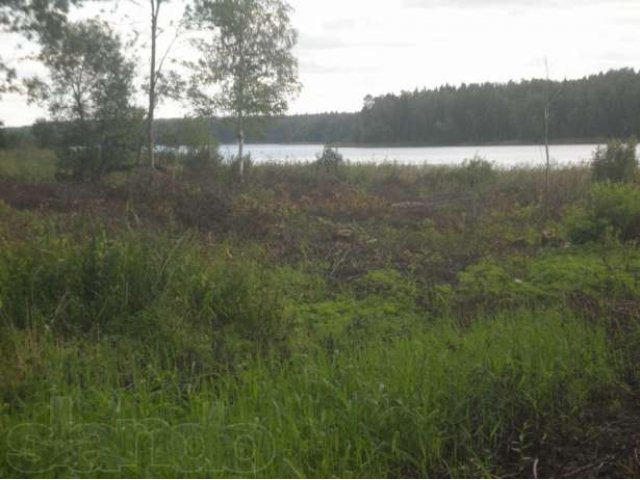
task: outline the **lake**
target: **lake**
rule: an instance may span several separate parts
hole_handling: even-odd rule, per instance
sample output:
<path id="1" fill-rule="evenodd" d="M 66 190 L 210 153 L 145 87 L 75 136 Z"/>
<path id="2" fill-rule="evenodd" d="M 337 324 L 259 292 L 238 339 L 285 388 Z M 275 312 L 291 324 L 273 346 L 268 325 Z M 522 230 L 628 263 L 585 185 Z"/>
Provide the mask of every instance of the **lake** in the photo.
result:
<path id="1" fill-rule="evenodd" d="M 377 148 L 351 147 L 337 148 L 346 160 L 359 163 L 372 163 L 395 162 L 407 164 L 456 165 L 475 156 L 479 156 L 503 167 L 544 165 L 545 161 L 544 147 L 539 145 L 526 145 L 522 146 L 474 146 L 452 147 L 383 147 Z M 268 144 L 247 144 L 244 149 L 257 162 L 269 161 L 284 162 L 307 162 L 316 160 L 323 150 L 323 145 L 317 144 L 292 145 Z M 597 145 L 579 144 L 581 145 L 553 145 L 550 150 L 552 161 L 557 164 L 576 164 L 590 160 Z M 237 154 L 237 145 L 220 145 L 220 151 L 226 158 Z"/>

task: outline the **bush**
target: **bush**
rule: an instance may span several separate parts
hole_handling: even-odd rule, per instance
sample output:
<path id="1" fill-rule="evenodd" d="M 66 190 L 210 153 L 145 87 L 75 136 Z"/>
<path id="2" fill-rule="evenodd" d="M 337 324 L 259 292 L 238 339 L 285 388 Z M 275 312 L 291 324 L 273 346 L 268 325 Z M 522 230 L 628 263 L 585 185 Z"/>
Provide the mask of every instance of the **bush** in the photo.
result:
<path id="1" fill-rule="evenodd" d="M 64 126 L 63 122 L 49 121 L 41 118 L 36 120 L 34 124 L 31 127 L 31 134 L 35 143 L 38 148 L 59 148 L 62 144 L 62 136 L 64 132 Z"/>
<path id="2" fill-rule="evenodd" d="M 24 134 L 19 133 L 15 131 L 9 131 L 8 129 L 4 128 L 2 122 L 0 122 L 0 150 L 9 149 L 14 149 L 26 146 L 29 144 L 28 139 Z"/>
<path id="3" fill-rule="evenodd" d="M 180 171 L 181 175 L 187 180 L 192 181 L 196 181 L 205 177 L 210 177 L 213 172 L 219 170 L 223 163 L 223 157 L 219 154 L 217 145 L 194 147 L 189 146 L 167 147 L 162 146 L 156 153 L 156 161 L 163 169 Z M 206 179 L 210 181 L 211 177 Z"/>
<path id="4" fill-rule="evenodd" d="M 638 163 L 636 153 L 637 142 L 634 137 L 625 142 L 618 140 L 614 140 L 609 143 L 606 148 L 598 147 L 594 155 L 592 162 L 592 179 L 597 182 L 608 181 L 620 183 L 633 181 L 637 171 Z"/>
<path id="5" fill-rule="evenodd" d="M 205 148 L 189 149 L 184 155 L 182 160 L 184 169 L 189 172 L 197 173 L 201 173 L 218 168 L 221 164 L 223 159 L 218 152 L 217 146 L 209 148 Z"/>
<path id="6" fill-rule="evenodd" d="M 457 171 L 460 183 L 466 186 L 472 187 L 472 188 L 487 182 L 496 177 L 496 173 L 492 163 L 478 156 L 473 157 L 475 158 L 463 160 L 462 168 Z"/>
<path id="7" fill-rule="evenodd" d="M 318 157 L 316 161 L 316 165 L 323 167 L 328 171 L 335 171 L 340 165 L 344 164 L 344 158 L 338 151 L 338 150 L 329 146 L 325 146 L 322 154 Z"/>
<path id="8" fill-rule="evenodd" d="M 602 241 L 609 235 L 624 241 L 640 238 L 640 190 L 632 185 L 624 185 L 605 183 L 593 187 L 586 206 L 574 207 L 566 216 L 567 233 L 571 242 L 579 244 L 595 241 Z"/>
<path id="9" fill-rule="evenodd" d="M 58 161 L 57 177 L 62 180 L 67 179 L 82 182 L 96 182 L 109 173 L 129 170 L 135 166 L 136 158 L 136 147 L 142 125 L 142 117 L 139 112 L 122 112 L 120 117 L 93 124 L 78 122 L 65 126 L 60 146 L 56 150 Z"/>

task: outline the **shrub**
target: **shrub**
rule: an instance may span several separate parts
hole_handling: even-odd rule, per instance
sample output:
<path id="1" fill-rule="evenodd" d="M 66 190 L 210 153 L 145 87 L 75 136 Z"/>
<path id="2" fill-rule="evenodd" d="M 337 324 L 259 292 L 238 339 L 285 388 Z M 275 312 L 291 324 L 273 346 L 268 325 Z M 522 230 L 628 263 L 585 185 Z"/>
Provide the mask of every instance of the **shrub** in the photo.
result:
<path id="1" fill-rule="evenodd" d="M 95 182 L 111 172 L 126 171 L 132 169 L 136 162 L 136 146 L 142 126 L 142 117 L 139 111 L 132 110 L 128 112 L 121 112 L 120 117 L 92 123 L 85 123 L 75 122 L 65 126 L 61 144 L 56 150 L 58 161 L 57 177 L 62 180 L 68 179 L 83 182 Z"/>
<path id="2" fill-rule="evenodd" d="M 35 121 L 35 122 L 31 127 L 31 132 L 35 145 L 39 148 L 58 148 L 62 143 L 62 138 L 64 126 L 61 122 L 50 121 L 40 118 Z"/>
<path id="3" fill-rule="evenodd" d="M 640 190 L 632 185 L 624 185 L 605 183 L 593 187 L 586 206 L 575 207 L 569 211 L 566 217 L 567 233 L 571 242 L 578 244 L 603 240 L 608 234 L 617 238 L 622 241 L 628 241 L 640 237 Z"/>
<path id="4" fill-rule="evenodd" d="M 478 156 L 473 157 L 475 158 L 463 160 L 462 168 L 458 170 L 459 181 L 466 186 L 475 187 L 492 179 L 496 176 L 496 172 L 492 163 Z"/>
<path id="5" fill-rule="evenodd" d="M 316 161 L 316 165 L 323 167 L 328 171 L 335 171 L 340 165 L 344 164 L 344 159 L 342 155 L 338 151 L 338 150 L 329 146 L 325 146 L 322 154 L 318 157 Z"/>
<path id="6" fill-rule="evenodd" d="M 9 149 L 14 149 L 26 146 L 29 144 L 27 136 L 19 131 L 11 131 L 3 127 L 2 122 L 0 122 L 0 150 Z"/>
<path id="7" fill-rule="evenodd" d="M 206 148 L 189 149 L 183 156 L 182 161 L 185 171 L 196 173 L 201 173 L 218 168 L 221 164 L 223 159 L 218 152 L 217 146 Z"/>
<path id="8" fill-rule="evenodd" d="M 636 153 L 637 142 L 634 137 L 625 142 L 618 140 L 614 140 L 609 143 L 606 148 L 598 147 L 594 155 L 592 162 L 592 179 L 597 182 L 608 181 L 620 183 L 633 181 L 637 171 L 638 163 Z"/>

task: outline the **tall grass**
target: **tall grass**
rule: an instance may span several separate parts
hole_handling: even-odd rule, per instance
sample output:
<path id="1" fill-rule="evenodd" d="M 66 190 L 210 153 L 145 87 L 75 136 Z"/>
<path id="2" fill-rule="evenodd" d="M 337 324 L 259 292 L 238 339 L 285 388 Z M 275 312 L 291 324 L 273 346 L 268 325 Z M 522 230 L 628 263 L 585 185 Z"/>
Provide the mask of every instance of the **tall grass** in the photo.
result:
<path id="1" fill-rule="evenodd" d="M 111 198 L 85 209 L 69 203 L 66 210 L 16 210 L 0 201 L 0 476 L 160 476 L 267 477 L 560 476 L 568 472 L 565 462 L 599 466 L 603 449 L 621 461 L 614 473 L 637 476 L 632 452 L 601 440 L 637 415 L 627 400 L 640 390 L 639 257 L 633 228 L 628 235 L 596 235 L 586 244 L 568 245 L 574 225 L 600 225 L 603 211 L 585 204 L 591 190 L 587 168 L 553 170 L 549 217 L 541 215 L 542 170 L 500 170 L 478 161 L 460 168 L 342 165 L 332 170 L 300 165 L 253 165 L 244 184 L 234 187 L 231 166 L 215 165 L 218 176 L 207 177 L 203 166 L 198 179 L 154 173 L 106 188 Z M 613 227 L 636 220 L 634 185 L 615 196 L 602 186 Z M 24 195 L 22 180 L 13 180 L 12 192 Z M 628 432 L 620 433 L 620 442 L 634 444 Z"/>
<path id="2" fill-rule="evenodd" d="M 54 180 L 56 168 L 55 161 L 56 163 L 55 155 L 52 151 L 44 149 L 28 148 L 22 148 L 20 149 L 0 150 L 0 179 L 7 178 L 38 182 L 43 181 L 50 181 Z"/>
<path id="3" fill-rule="evenodd" d="M 508 468 L 530 468 L 525 456 L 535 454 L 536 442 L 559 427 L 560 419 L 576 418 L 595 389 L 611 385 L 615 378 L 615 367 L 609 354 L 603 329 L 551 311 L 536 315 L 526 312 L 481 319 L 464 332 L 444 320 L 412 337 L 390 343 L 379 341 L 360 350 L 329 353 L 319 350 L 294 356 L 286 363 L 273 359 L 249 363 L 235 376 L 212 379 L 194 378 L 188 388 L 166 369 L 158 351 L 140 364 L 140 354 L 128 344 L 60 345 L 48 344 L 42 382 L 30 395 L 28 407 L 5 409 L 3 424 L 9 442 L 4 447 L 11 461 L 0 469 L 5 474 L 25 472 L 69 476 L 103 471 L 136 476 L 194 475 L 283 477 L 371 476 L 482 476 L 515 473 Z M 26 435 L 37 432 L 36 427 L 19 427 L 36 421 L 52 436 L 41 435 L 28 445 Z M 59 416 L 68 415 L 72 423 L 62 429 Z M 67 411 L 57 411 L 59 401 L 68 402 Z M 123 385 L 122 374 L 130 378 Z"/>
<path id="4" fill-rule="evenodd" d="M 214 252 L 203 252 L 186 237 L 175 239 L 135 234 L 112 239 L 99 229 L 88 238 L 79 240 L 66 236 L 56 237 L 46 236 L 16 243 L 5 242 L 0 252 L 0 321 L 5 328 L 32 331 L 46 330 L 59 338 L 128 339 L 138 341 L 143 348 L 173 351 L 176 362 L 191 370 L 214 369 L 217 364 L 233 364 L 237 355 L 250 356 L 279 345 L 287 335 L 286 323 L 277 286 L 268 287 L 268 273 L 252 259 L 233 262 Z"/>
<path id="5" fill-rule="evenodd" d="M 619 383 L 620 357 L 611 353 L 605 322 L 586 322 L 565 310 L 513 310 L 478 318 L 462 327 L 446 317 L 430 317 L 410 306 L 417 287 L 390 272 L 372 272 L 354 287 L 367 290 L 353 311 L 339 306 L 323 310 L 339 324 L 338 316 L 370 324 L 368 340 L 346 323 L 329 344 L 318 337 L 299 341 L 315 329 L 300 329 L 302 319 L 287 324 L 285 310 L 301 316 L 305 310 L 285 308 L 278 301 L 313 301 L 313 295 L 273 297 L 278 288 L 268 281 L 284 274 L 268 275 L 251 259 L 229 262 L 216 251 L 203 251 L 190 240 L 134 235 L 114 238 L 101 232 L 80 242 L 64 238 L 42 238 L 6 245 L 0 254 L 3 362 L 2 459 L 0 473 L 11 475 L 251 476 L 488 476 L 518 473 L 529 468 L 542 442 L 566 421 L 576 422 L 595 392 Z M 403 335 L 389 335 L 384 314 L 404 318 Z M 287 287 L 312 285 L 300 279 Z M 322 321 L 320 310 L 314 315 L 318 324 Z"/>

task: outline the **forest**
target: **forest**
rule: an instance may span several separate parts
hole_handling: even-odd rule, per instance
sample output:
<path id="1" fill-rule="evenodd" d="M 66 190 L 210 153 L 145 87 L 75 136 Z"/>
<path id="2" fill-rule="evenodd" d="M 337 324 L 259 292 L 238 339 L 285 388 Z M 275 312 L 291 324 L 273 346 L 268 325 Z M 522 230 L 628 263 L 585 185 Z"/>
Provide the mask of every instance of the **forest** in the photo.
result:
<path id="1" fill-rule="evenodd" d="M 446 86 L 433 90 L 416 91 L 365 99 L 365 105 L 359 116 L 359 127 L 356 137 L 360 142 L 373 143 L 377 142 L 443 144 L 510 142 L 540 143 L 543 137 L 545 104 L 549 104 L 551 137 L 556 140 L 590 140 L 620 136 L 625 137 L 640 134 L 640 120 L 636 112 L 640 109 L 640 74 L 630 68 L 594 75 L 578 80 L 553 81 L 536 80 L 498 84 L 464 85 L 457 87 Z"/>
<path id="2" fill-rule="evenodd" d="M 550 107 L 550 136 L 552 142 L 593 142 L 612 137 L 640 136 L 640 119 L 636 113 L 640 108 L 640 72 L 627 68 L 592 75 L 578 80 L 550 81 L 540 79 L 502 84 L 491 83 L 441 87 L 434 90 L 419 90 L 366 98 L 361 112 L 251 117 L 246 119 L 246 140 L 253 143 L 303 143 L 345 145 L 412 145 L 529 144 L 542 143 L 544 128 L 544 110 L 548 99 Z M 202 119 L 196 128 L 197 118 L 158 119 L 155 123 L 158 144 L 169 146 L 199 146 L 211 141 L 227 144 L 236 142 L 235 125 L 232 118 L 215 117 L 207 120 Z M 7 132 L 16 141 L 22 140 L 49 147 L 55 146 L 55 124 L 39 121 L 34 128 L 12 129 Z"/>
<path id="3" fill-rule="evenodd" d="M 284 116 L 266 119 L 254 119 L 247 136 L 248 141 L 258 143 L 300 143 L 386 145 L 448 145 L 502 143 L 542 143 L 544 128 L 544 110 L 548 99 L 550 107 L 550 135 L 553 142 L 591 142 L 612 137 L 640 136 L 640 73 L 632 69 L 621 69 L 593 75 L 578 80 L 550 81 L 540 79 L 502 84 L 491 83 L 441 87 L 433 90 L 419 90 L 366 98 L 362 110 L 357 113 L 336 113 Z M 221 120 L 213 121 L 212 135 L 221 143 L 233 143 L 235 139 L 233 128 Z M 158 126 L 158 140 L 163 144 L 165 136 L 180 119 L 162 121 Z"/>

